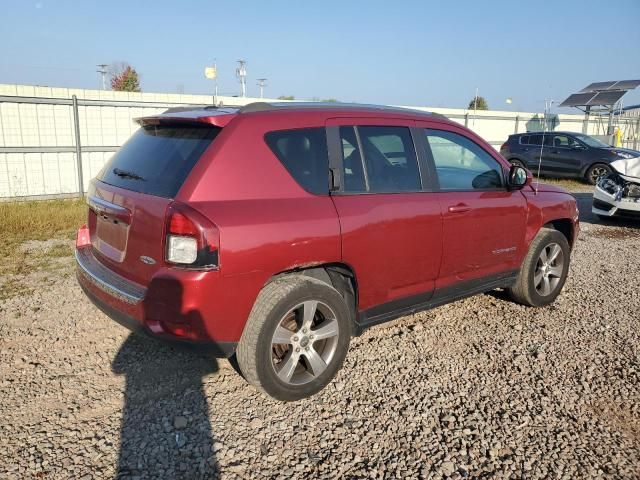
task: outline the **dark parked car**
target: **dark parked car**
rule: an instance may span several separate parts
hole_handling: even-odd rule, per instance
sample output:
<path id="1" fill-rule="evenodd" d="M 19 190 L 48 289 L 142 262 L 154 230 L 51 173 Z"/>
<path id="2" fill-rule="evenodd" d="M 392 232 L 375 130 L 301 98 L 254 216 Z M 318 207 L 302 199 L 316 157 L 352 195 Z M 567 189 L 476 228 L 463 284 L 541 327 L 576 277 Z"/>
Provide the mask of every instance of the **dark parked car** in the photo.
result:
<path id="1" fill-rule="evenodd" d="M 598 178 L 613 171 L 609 164 L 615 160 L 632 158 L 640 156 L 640 152 L 626 149 L 613 147 L 593 137 L 579 133 L 569 132 L 553 132 L 543 133 L 531 133 L 510 135 L 508 139 L 500 148 L 500 152 L 511 164 L 525 167 L 533 172 L 537 173 L 539 164 L 541 176 L 561 178 L 568 177 L 583 179 L 591 184 L 595 184 Z"/>
<path id="2" fill-rule="evenodd" d="M 316 393 L 334 377 L 346 357 L 350 338 L 374 325 L 495 288 L 507 288 L 515 300 L 530 307 L 548 305 L 559 295 L 568 272 L 571 248 L 578 232 L 578 215 L 574 198 L 561 188 L 541 185 L 537 195 L 531 185 L 531 175 L 520 167 L 512 167 L 487 143 L 467 129 L 440 116 L 402 109 L 338 104 L 257 104 L 237 109 L 203 109 L 162 114 L 140 120 L 141 127 L 89 184 L 87 225 L 79 229 L 76 245 L 78 280 L 88 297 L 110 317 L 134 330 L 169 339 L 208 343 L 220 357 L 234 355 L 246 380 L 278 400 L 296 400 Z"/>

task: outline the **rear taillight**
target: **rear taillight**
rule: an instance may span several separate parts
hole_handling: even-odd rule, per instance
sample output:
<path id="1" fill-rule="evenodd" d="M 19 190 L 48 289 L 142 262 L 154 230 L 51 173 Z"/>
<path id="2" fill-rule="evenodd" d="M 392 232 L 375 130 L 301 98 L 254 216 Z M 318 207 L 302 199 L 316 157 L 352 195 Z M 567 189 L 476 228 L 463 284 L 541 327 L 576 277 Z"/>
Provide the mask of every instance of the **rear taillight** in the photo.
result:
<path id="1" fill-rule="evenodd" d="M 166 262 L 188 268 L 205 269 L 215 269 L 219 267 L 219 233 L 217 227 L 204 216 L 192 208 L 180 203 L 174 202 L 169 206 L 166 216 L 166 235 L 165 258 Z"/>
<path id="2" fill-rule="evenodd" d="M 507 142 L 504 142 L 500 148 L 500 152 L 502 153 L 503 152 L 509 151 L 509 147 Z"/>

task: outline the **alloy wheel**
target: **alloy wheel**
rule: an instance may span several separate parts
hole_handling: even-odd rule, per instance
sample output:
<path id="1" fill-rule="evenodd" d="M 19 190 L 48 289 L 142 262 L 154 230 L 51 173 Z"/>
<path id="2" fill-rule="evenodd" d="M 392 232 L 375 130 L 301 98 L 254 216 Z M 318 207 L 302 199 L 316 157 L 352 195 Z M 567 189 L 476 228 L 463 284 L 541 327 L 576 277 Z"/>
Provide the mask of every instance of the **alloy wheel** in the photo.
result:
<path id="1" fill-rule="evenodd" d="M 542 249 L 536 265 L 534 276 L 534 285 L 538 294 L 542 296 L 547 296 L 553 293 L 559 284 L 564 270 L 564 265 L 565 261 L 562 249 L 557 243 L 550 243 Z"/>
<path id="2" fill-rule="evenodd" d="M 279 379 L 287 384 L 298 385 L 307 383 L 315 379 L 324 372 L 335 356 L 340 333 L 339 326 L 336 316 L 332 309 L 321 301 L 309 300 L 301 303 L 293 308 L 282 317 L 275 330 L 271 342 L 272 358 L 272 365 Z"/>

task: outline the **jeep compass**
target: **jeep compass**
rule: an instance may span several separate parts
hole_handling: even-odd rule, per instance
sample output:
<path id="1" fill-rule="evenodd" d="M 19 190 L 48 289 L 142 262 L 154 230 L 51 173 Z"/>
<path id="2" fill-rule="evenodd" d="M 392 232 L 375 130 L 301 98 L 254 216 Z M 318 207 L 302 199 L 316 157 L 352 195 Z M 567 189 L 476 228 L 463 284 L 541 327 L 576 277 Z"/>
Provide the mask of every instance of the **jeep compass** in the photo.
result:
<path id="1" fill-rule="evenodd" d="M 98 308 L 127 328 L 161 338 L 207 344 L 221 357 L 234 356 L 246 380 L 273 398 L 289 401 L 311 396 L 329 383 L 343 363 L 352 337 L 375 325 L 468 296 L 503 287 L 520 304 L 537 307 L 552 303 L 563 289 L 579 226 L 575 199 L 561 188 L 541 185 L 534 190 L 529 172 L 519 166 L 513 166 L 486 142 L 466 128 L 439 115 L 399 108 L 342 104 L 254 103 L 241 108 L 183 108 L 139 120 L 140 128 L 107 163 L 88 188 L 88 222 L 78 230 L 76 245 L 77 276 L 82 289 Z"/>

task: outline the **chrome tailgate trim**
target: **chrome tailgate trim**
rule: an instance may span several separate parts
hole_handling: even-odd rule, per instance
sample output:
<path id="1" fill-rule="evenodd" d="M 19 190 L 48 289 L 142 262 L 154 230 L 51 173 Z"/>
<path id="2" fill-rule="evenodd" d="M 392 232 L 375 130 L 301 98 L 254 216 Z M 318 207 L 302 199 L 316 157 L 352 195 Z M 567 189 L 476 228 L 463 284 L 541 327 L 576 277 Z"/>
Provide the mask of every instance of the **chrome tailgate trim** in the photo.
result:
<path id="1" fill-rule="evenodd" d="M 97 260 L 91 251 L 91 247 L 86 247 L 75 250 L 75 255 L 78 273 L 82 275 L 94 285 L 106 293 L 127 303 L 135 305 L 145 298 L 146 292 L 146 288 L 132 282 L 110 270 Z"/>

